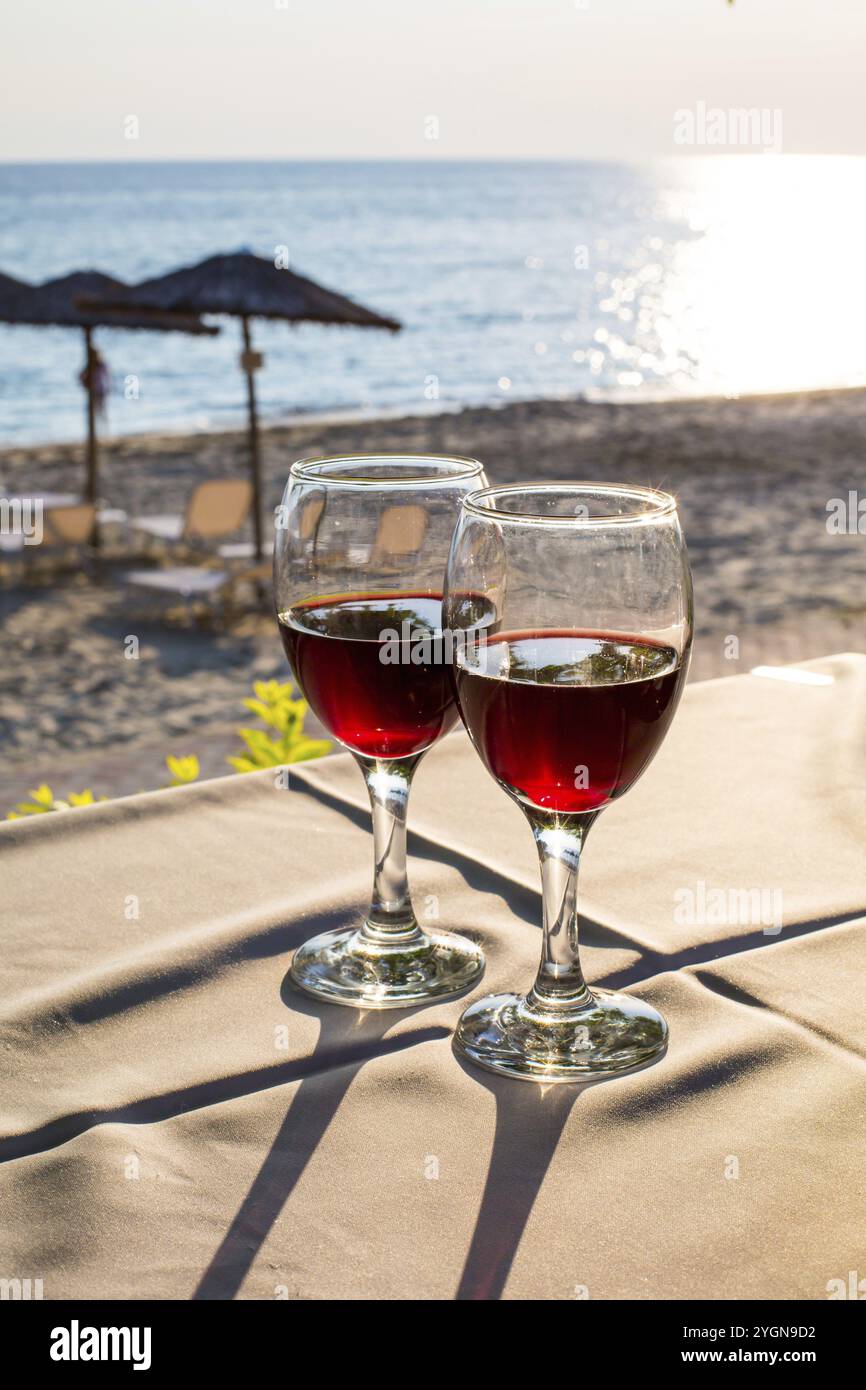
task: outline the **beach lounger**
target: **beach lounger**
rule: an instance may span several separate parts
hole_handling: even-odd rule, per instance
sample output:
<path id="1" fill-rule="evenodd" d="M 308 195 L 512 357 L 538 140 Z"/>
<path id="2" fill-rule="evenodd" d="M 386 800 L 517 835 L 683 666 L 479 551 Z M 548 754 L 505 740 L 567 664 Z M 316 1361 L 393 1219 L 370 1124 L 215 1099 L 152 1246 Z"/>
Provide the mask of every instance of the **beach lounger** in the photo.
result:
<path id="1" fill-rule="evenodd" d="M 43 515 L 43 546 L 55 547 L 74 546 L 90 546 L 97 517 L 96 507 L 90 503 L 80 502 L 76 504 L 45 508 Z"/>
<path id="2" fill-rule="evenodd" d="M 380 515 L 375 540 L 353 538 L 350 531 L 327 535 L 326 545 L 329 568 L 336 573 L 342 568 L 349 571 L 370 565 L 383 575 L 398 574 L 409 565 L 423 543 L 428 521 L 428 511 L 417 505 L 398 504 L 386 508 Z M 301 553 L 309 565 L 314 563 L 325 513 L 325 499 L 311 498 L 301 510 L 295 522 L 295 542 L 307 542 Z"/>
<path id="3" fill-rule="evenodd" d="M 31 530 L 41 522 L 43 534 L 40 546 L 48 539 L 45 521 L 49 514 L 61 509 L 75 514 L 71 519 L 73 531 L 77 526 L 81 507 L 88 506 L 75 494 L 36 493 L 31 496 L 22 495 L 3 498 L 8 509 L 20 508 L 20 515 L 26 519 L 27 527 Z M 25 549 L 39 548 L 24 537 L 23 530 L 0 533 L 0 550 L 13 555 Z M 92 507 L 89 512 L 92 519 L 93 511 Z"/>
<path id="4" fill-rule="evenodd" d="M 218 547 L 217 552 L 219 558 L 228 561 L 252 561 L 255 557 L 255 544 L 250 541 L 224 543 Z M 273 540 L 264 542 L 264 552 L 269 556 L 273 554 Z"/>
<path id="5" fill-rule="evenodd" d="M 133 518 L 130 525 L 132 531 L 141 533 L 150 540 L 171 544 L 192 546 L 201 541 L 211 540 L 231 534 L 240 528 L 249 516 L 253 497 L 252 483 L 245 479 L 218 479 L 206 481 L 196 486 L 189 497 L 185 516 L 173 515 Z"/>
<path id="6" fill-rule="evenodd" d="M 119 577 L 121 582 L 132 589 L 151 596 L 185 603 L 190 610 L 196 601 L 202 601 L 224 613 L 236 588 L 244 583 L 252 584 L 261 589 L 271 578 L 271 563 L 269 559 L 258 565 L 238 570 L 212 569 L 201 566 L 182 566 L 162 569 L 125 571 Z"/>
<path id="7" fill-rule="evenodd" d="M 381 516 L 369 563 L 384 572 L 398 572 L 408 564 L 421 548 L 427 528 L 428 514 L 423 507 L 413 504 L 392 506 L 385 509 Z"/>
<path id="8" fill-rule="evenodd" d="M 98 513 L 92 504 L 75 501 L 71 504 L 46 506 L 41 515 L 42 536 L 38 543 L 28 539 L 20 532 L 0 535 L 0 551 L 9 556 L 29 554 L 36 557 L 47 549 L 55 549 L 68 546 L 90 546 Z"/>
<path id="9" fill-rule="evenodd" d="M 21 578 L 29 566 L 35 565 L 47 556 L 56 558 L 59 552 L 74 551 L 89 566 L 95 558 L 93 544 L 98 517 L 97 508 L 92 504 L 73 499 L 70 504 L 63 500 L 57 505 L 45 505 L 41 515 L 41 538 L 37 544 L 20 533 L 0 535 L 0 561 L 10 565 L 17 578 Z"/>
<path id="10" fill-rule="evenodd" d="M 298 537 L 300 541 L 312 540 L 314 548 L 319 525 L 325 510 L 326 500 L 324 496 L 312 496 L 301 504 L 298 522 Z"/>
<path id="11" fill-rule="evenodd" d="M 110 528 L 115 527 L 124 535 L 128 535 L 129 525 L 129 519 L 125 510 L 118 508 L 102 508 L 97 511 L 97 523 L 101 533 L 105 532 Z"/>

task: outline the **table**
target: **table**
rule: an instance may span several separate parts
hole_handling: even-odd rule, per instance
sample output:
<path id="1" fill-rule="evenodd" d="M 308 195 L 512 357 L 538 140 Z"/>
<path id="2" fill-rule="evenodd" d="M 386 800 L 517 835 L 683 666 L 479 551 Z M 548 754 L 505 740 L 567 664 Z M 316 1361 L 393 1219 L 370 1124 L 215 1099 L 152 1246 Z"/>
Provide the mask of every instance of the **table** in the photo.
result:
<path id="1" fill-rule="evenodd" d="M 294 767 L 286 790 L 265 772 L 4 825 L 0 1025 L 4 1059 L 0 1135 L 3 1274 L 43 1279 L 45 1297 L 464 1299 L 827 1299 L 830 1282 L 862 1267 L 862 1119 L 866 1089 L 862 980 L 866 977 L 866 657 L 845 654 L 808 665 L 832 681 L 812 686 L 744 675 L 689 687 L 667 743 L 640 785 L 601 817 L 588 842 L 583 875 L 584 958 L 590 980 L 633 990 L 665 1011 L 672 1045 L 660 1065 L 610 1083 L 543 1089 L 462 1067 L 449 1038 L 465 1001 L 366 1015 L 304 999 L 285 981 L 291 950 L 314 931 L 350 922 L 368 894 L 371 846 L 358 769 L 344 756 Z M 493 785 L 461 731 L 450 736 L 422 764 L 413 794 L 411 871 L 418 914 L 477 936 L 488 956 L 485 990 L 529 984 L 540 948 L 537 872 L 530 834 L 520 811 Z M 782 894 L 782 930 L 707 910 L 714 893 L 759 889 Z"/>

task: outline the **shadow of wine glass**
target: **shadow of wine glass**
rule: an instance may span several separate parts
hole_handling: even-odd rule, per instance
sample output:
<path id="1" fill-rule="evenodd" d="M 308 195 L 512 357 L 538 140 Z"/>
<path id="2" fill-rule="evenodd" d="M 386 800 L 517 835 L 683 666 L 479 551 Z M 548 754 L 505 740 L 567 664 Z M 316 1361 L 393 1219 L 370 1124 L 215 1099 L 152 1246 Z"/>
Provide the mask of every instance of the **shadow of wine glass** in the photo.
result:
<path id="1" fill-rule="evenodd" d="M 500 1299 L 527 1223 L 576 1100 L 591 1088 L 619 1079 L 607 1076 L 576 1083 L 548 1085 L 500 1077 L 467 1064 L 455 1051 L 455 1058 L 464 1071 L 493 1094 L 496 1106 L 495 1126 L 488 1172 L 477 1218 L 455 1297 L 459 1301 Z M 664 1051 L 651 1060 L 620 1075 L 632 1075 L 657 1064 L 665 1055 Z"/>
<path id="2" fill-rule="evenodd" d="M 475 1225 L 455 1296 L 456 1300 L 499 1300 L 533 1207 L 574 1104 L 585 1087 L 580 1085 L 553 1085 L 548 1087 L 497 1077 L 470 1066 L 454 1054 L 464 1071 L 493 1094 L 496 1106 L 494 1134 L 487 1176 Z"/>
<path id="3" fill-rule="evenodd" d="M 231 1299 L 237 1294 L 259 1251 L 321 1141 L 358 1072 L 367 1061 L 430 1040 L 448 1037 L 451 1030 L 438 1024 L 402 1032 L 390 1040 L 385 1035 L 396 1022 L 421 1012 L 421 1008 L 400 1011 L 395 1017 L 390 1010 L 362 1013 L 349 1007 L 321 1006 L 303 996 L 291 985 L 287 973 L 281 988 L 281 999 L 290 1010 L 319 1018 L 319 1035 L 307 1069 L 261 1167 L 193 1295 L 194 1300 Z"/>

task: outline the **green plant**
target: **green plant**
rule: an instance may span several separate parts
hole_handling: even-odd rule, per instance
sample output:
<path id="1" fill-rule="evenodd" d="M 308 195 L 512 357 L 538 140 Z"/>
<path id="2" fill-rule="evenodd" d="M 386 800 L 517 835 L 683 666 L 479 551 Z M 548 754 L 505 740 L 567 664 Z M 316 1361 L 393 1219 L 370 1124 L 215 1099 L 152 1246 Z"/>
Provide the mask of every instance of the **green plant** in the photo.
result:
<path id="1" fill-rule="evenodd" d="M 263 729 L 239 728 L 238 733 L 245 746 L 237 755 L 228 757 L 227 761 L 239 774 L 316 758 L 328 752 L 331 746 L 328 740 L 310 738 L 304 732 L 304 723 L 308 705 L 304 698 L 294 698 L 291 684 L 271 680 L 254 683 L 254 698 L 244 699 L 244 706 L 258 717 L 267 728 Z"/>

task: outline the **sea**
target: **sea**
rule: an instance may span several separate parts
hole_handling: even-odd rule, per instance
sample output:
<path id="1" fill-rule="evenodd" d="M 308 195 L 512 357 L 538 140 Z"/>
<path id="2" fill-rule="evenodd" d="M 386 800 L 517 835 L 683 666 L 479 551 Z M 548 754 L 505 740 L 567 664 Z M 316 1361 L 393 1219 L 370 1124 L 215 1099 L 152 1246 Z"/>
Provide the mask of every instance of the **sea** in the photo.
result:
<path id="1" fill-rule="evenodd" d="M 641 399 L 773 392 L 866 384 L 866 159 L 747 154 L 676 159 L 649 164 L 590 162 L 214 162 L 17 164 L 0 166 L 0 270 L 35 283 L 77 269 L 97 268 L 131 282 L 242 247 L 291 268 L 402 322 L 400 334 L 255 321 L 254 342 L 266 359 L 257 379 L 262 419 L 274 423 L 302 415 L 413 413 L 522 399 Z M 245 405 L 238 322 L 219 318 L 216 338 L 99 329 L 98 342 L 111 372 L 106 433 L 220 430 L 243 422 Z M 82 334 L 74 329 L 0 325 L 0 446 L 79 439 L 83 431 Z"/>

